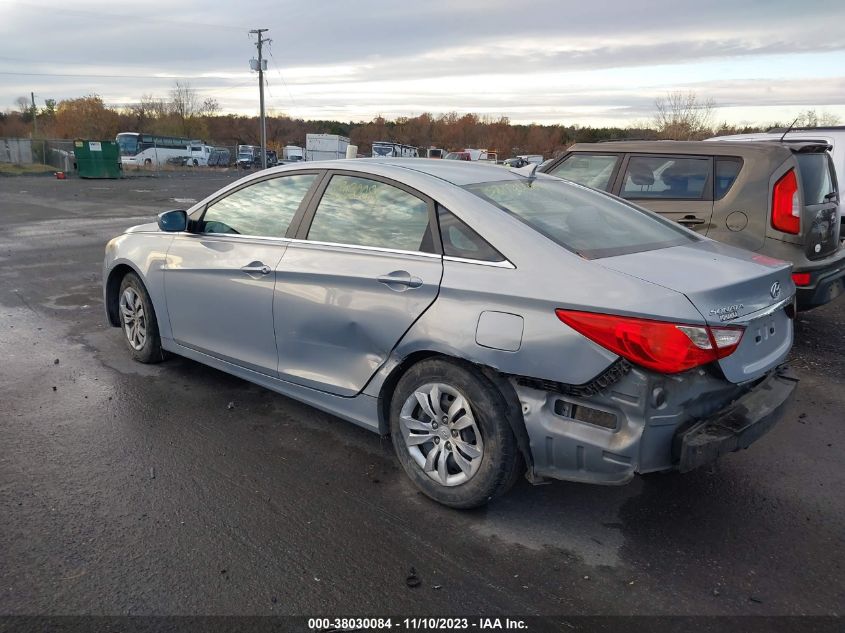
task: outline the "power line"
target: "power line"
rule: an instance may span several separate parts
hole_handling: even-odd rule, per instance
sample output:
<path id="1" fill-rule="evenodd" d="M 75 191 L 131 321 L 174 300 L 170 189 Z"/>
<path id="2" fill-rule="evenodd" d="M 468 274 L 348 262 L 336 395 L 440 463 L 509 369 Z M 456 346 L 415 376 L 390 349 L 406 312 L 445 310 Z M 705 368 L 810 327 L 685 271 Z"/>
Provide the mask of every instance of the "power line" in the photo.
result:
<path id="1" fill-rule="evenodd" d="M 268 51 L 275 67 L 280 78 L 289 96 L 294 107 L 297 105 L 287 84 L 282 75 L 281 70 L 279 65 L 276 61 L 272 51 L 272 46 L 268 46 Z"/>

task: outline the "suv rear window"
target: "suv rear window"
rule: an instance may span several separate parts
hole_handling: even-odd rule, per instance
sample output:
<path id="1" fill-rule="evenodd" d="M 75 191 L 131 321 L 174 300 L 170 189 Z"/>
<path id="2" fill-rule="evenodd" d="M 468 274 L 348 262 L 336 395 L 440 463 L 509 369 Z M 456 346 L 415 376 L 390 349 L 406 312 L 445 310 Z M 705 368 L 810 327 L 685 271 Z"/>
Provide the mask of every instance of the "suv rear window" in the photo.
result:
<path id="1" fill-rule="evenodd" d="M 743 163 L 742 159 L 738 157 L 717 157 L 715 169 L 715 199 L 720 200 L 726 195 L 733 185 L 742 167 Z"/>
<path id="2" fill-rule="evenodd" d="M 566 248 L 588 259 L 619 255 L 691 243 L 698 239 L 676 225 L 610 196 L 578 187 L 566 182 L 549 179 L 498 181 L 468 185 L 467 190 L 514 216 L 538 232 Z"/>
<path id="3" fill-rule="evenodd" d="M 795 155 L 799 165 L 801 176 L 804 204 L 808 205 L 821 204 L 830 201 L 830 194 L 837 191 L 835 179 L 832 175 L 830 161 L 826 153 L 797 153 Z"/>
<path id="4" fill-rule="evenodd" d="M 669 156 L 631 156 L 628 162 L 622 189 L 620 193 L 621 197 L 631 199 L 683 199 L 692 200 L 709 199 L 709 194 L 706 190 L 711 162 L 710 158 L 700 158 Z"/>

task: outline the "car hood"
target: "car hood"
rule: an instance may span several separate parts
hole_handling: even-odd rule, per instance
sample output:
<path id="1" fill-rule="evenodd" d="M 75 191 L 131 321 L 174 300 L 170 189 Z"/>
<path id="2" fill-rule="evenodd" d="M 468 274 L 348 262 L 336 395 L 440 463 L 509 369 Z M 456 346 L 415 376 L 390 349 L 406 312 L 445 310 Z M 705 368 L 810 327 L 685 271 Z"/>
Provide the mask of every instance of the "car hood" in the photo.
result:
<path id="1" fill-rule="evenodd" d="M 150 222 L 152 223 L 147 223 L 130 227 L 125 230 L 124 233 L 140 233 L 159 232 L 159 228 L 157 222 Z"/>
<path id="2" fill-rule="evenodd" d="M 691 244 L 594 260 L 603 267 L 680 292 L 686 296 L 708 323 L 715 324 L 731 322 L 765 309 L 792 296 L 795 290 L 791 277 L 791 263 L 734 248 L 711 240 L 702 240 Z"/>

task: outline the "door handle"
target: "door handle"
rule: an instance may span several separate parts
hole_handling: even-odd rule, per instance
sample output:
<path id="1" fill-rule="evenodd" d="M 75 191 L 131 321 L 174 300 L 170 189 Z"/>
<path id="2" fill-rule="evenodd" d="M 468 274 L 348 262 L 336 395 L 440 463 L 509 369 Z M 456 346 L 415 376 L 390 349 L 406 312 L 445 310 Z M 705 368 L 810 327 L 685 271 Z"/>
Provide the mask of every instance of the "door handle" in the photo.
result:
<path id="1" fill-rule="evenodd" d="M 394 289 L 393 286 L 402 286 L 413 289 L 414 288 L 418 288 L 423 285 L 423 280 L 419 277 L 410 275 L 407 271 L 393 271 L 391 273 L 377 277 L 377 281 Z"/>
<path id="2" fill-rule="evenodd" d="M 690 215 L 688 215 L 676 221 L 684 225 L 693 226 L 704 224 L 706 221 L 703 219 Z"/>
<path id="3" fill-rule="evenodd" d="M 240 268 L 240 270 L 248 274 L 253 274 L 258 273 L 264 275 L 268 274 L 273 270 L 268 266 L 259 261 L 256 261 L 249 264 Z"/>

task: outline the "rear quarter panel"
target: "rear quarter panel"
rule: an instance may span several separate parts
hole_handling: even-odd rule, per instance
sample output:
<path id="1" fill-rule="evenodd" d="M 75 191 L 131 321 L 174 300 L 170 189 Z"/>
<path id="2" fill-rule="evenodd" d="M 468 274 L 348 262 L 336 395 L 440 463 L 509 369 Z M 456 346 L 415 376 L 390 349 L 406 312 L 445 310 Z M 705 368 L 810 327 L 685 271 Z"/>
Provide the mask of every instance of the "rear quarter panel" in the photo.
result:
<path id="1" fill-rule="evenodd" d="M 415 352 L 430 351 L 449 355 L 494 368 L 503 373 L 538 378 L 576 385 L 588 382 L 609 367 L 619 357 L 587 339 L 560 321 L 555 314 L 555 308 L 581 309 L 702 323 L 703 318 L 685 296 L 677 292 L 610 270 L 571 254 L 537 233 L 528 240 L 534 251 L 530 260 L 523 252 L 518 267 L 513 269 L 445 260 L 440 292 L 435 302 L 404 336 L 367 390 L 371 395 L 377 395 L 383 381 L 397 363 Z M 479 336 L 479 324 L 483 313 L 497 312 L 520 317 L 506 321 L 517 325 L 521 319 L 521 333 L 508 332 L 501 350 Z M 515 227 L 511 248 L 502 250 L 506 257 L 523 238 L 515 235 L 520 228 Z"/>

